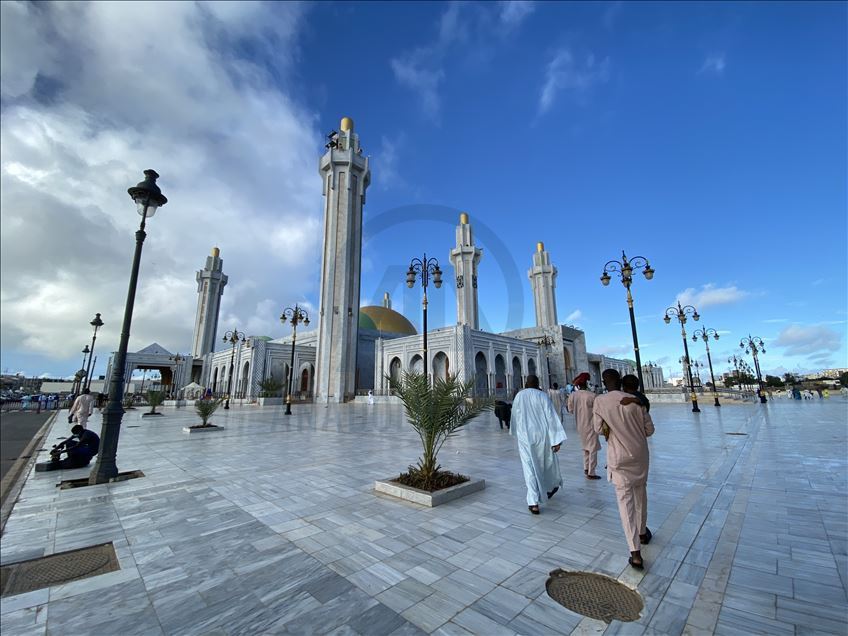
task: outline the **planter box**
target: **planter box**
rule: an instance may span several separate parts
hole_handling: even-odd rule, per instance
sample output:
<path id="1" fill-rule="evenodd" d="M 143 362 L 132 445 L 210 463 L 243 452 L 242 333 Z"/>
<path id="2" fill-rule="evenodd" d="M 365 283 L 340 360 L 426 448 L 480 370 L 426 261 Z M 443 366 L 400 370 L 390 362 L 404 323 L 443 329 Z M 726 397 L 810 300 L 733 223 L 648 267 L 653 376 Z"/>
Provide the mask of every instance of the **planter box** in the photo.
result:
<path id="1" fill-rule="evenodd" d="M 212 432 L 216 432 L 225 430 L 225 427 L 221 426 L 214 425 L 214 426 L 198 428 L 183 427 L 182 431 L 191 435 L 200 434 L 204 434 Z"/>
<path id="2" fill-rule="evenodd" d="M 444 489 L 432 492 L 406 486 L 390 479 L 375 481 L 374 491 L 430 507 L 434 507 L 484 489 L 485 485 L 485 479 L 472 480 Z"/>
<path id="3" fill-rule="evenodd" d="M 257 399 L 260 406 L 279 406 L 285 404 L 285 399 L 281 397 L 261 397 Z"/>
<path id="4" fill-rule="evenodd" d="M 148 413 L 144 413 L 140 416 L 143 418 L 148 417 L 162 417 L 163 415 L 164 414 L 158 412 L 156 413 L 152 413 L 146 412 Z"/>

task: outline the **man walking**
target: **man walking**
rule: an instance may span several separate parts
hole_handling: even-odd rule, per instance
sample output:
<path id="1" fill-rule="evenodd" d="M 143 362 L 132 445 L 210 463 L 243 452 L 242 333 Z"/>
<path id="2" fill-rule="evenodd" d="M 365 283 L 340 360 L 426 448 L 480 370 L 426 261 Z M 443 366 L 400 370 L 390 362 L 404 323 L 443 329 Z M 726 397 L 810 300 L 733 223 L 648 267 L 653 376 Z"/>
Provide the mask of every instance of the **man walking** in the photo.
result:
<path id="1" fill-rule="evenodd" d="M 566 438 L 561 422 L 548 395 L 540 389 L 539 378 L 534 375 L 528 375 L 525 382 L 526 387 L 517 394 L 512 406 L 510 434 L 516 437 L 527 491 L 527 503 L 531 514 L 539 514 L 543 492 L 549 500 L 562 485 L 562 479 L 556 454 Z"/>
<path id="2" fill-rule="evenodd" d="M 81 395 L 76 398 L 69 412 L 69 422 L 76 416 L 76 420 L 84 429 L 87 428 L 87 421 L 93 411 L 94 399 L 90 392 L 90 388 L 84 388 Z"/>
<path id="3" fill-rule="evenodd" d="M 631 396 L 621 391 L 621 381 L 619 373 L 611 368 L 602 373 L 602 380 L 608 392 L 595 398 L 593 409 L 593 423 L 594 431 L 607 435 L 607 461 L 609 478 L 615 487 L 621 521 L 631 553 L 629 564 L 636 569 L 644 568 L 640 547 L 650 542 L 652 535 L 646 524 L 647 518 L 647 499 L 646 486 L 649 469 L 649 453 L 647 438 L 654 433 L 654 425 L 646 409 L 638 404 L 621 404 L 622 400 Z"/>
<path id="4" fill-rule="evenodd" d="M 594 480 L 600 479 L 600 476 L 596 475 L 597 459 L 597 452 L 601 448 L 597 433 L 593 427 L 593 407 L 596 395 L 585 388 L 590 376 L 585 371 L 572 380 L 577 390 L 569 395 L 567 402 L 567 410 L 575 416 L 577 432 L 580 436 L 583 450 L 584 468 L 584 474 L 587 479 Z"/>

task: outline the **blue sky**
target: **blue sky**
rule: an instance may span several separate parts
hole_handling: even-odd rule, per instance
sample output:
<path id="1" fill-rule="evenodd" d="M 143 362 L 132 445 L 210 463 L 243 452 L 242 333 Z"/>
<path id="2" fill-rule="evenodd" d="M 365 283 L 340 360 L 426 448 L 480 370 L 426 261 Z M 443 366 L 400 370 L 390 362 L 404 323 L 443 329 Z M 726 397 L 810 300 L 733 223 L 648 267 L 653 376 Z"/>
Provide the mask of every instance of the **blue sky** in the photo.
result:
<path id="1" fill-rule="evenodd" d="M 134 227 L 123 192 L 153 166 L 171 202 L 149 228 L 136 321 L 131 349 L 156 340 L 173 351 L 188 349 L 195 305 L 194 274 L 211 245 L 219 245 L 230 277 L 220 326 L 276 336 L 286 333 L 276 320 L 280 307 L 302 301 L 316 305 L 320 250 L 321 196 L 316 164 L 324 135 L 350 115 L 372 164 L 372 185 L 367 195 L 362 297 L 376 302 L 393 279 L 396 307 L 418 324 L 418 296 L 402 290 L 403 268 L 424 251 L 440 259 L 447 273 L 457 211 L 468 211 L 484 252 L 480 273 L 480 301 L 486 321 L 494 331 L 534 322 L 526 271 L 537 240 L 544 242 L 558 268 L 558 317 L 585 330 L 590 351 L 633 357 L 622 285 L 600 286 L 603 264 L 621 254 L 648 256 L 657 274 L 651 282 L 638 277 L 633 288 L 643 357 L 679 374 L 680 330 L 661 321 L 664 309 L 681 297 L 697 306 L 706 325 L 724 336 L 713 348 L 717 371 L 748 332 L 769 343 L 762 367 L 780 372 L 846 365 L 846 5 L 841 3 L 661 3 L 323 3 L 314 5 L 190 4 L 160 10 L 128 3 L 72 10 L 3 4 L 3 196 L 3 369 L 64 375 L 74 372 L 93 312 L 104 311 L 104 349 L 116 348 Z M 66 241 L 33 255 L 14 248 L 43 223 L 92 224 L 81 249 Z M 111 32 L 130 18 L 168 24 L 151 51 Z M 433 326 L 455 319 L 452 291 L 445 288 L 433 297 Z M 71 192 L 68 215 L 53 220 L 50 201 Z M 79 44 L 81 31 L 103 36 L 97 44 Z M 9 25 L 30 36 L 16 47 Z M 81 250 L 98 258 L 75 263 Z"/>

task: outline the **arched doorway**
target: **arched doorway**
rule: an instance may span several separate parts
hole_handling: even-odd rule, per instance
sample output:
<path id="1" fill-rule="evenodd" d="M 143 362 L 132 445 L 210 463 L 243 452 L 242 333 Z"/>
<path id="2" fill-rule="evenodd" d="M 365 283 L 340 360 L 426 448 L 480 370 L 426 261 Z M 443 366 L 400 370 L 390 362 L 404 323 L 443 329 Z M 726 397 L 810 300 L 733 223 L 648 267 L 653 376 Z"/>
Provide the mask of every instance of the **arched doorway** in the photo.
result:
<path id="1" fill-rule="evenodd" d="M 495 391 L 497 395 L 504 395 L 507 393 L 506 378 L 506 364 L 503 356 L 499 354 L 495 356 Z"/>
<path id="2" fill-rule="evenodd" d="M 475 357 L 475 385 L 477 396 L 485 396 L 489 394 L 488 362 L 483 352 L 478 352 Z"/>
<path id="3" fill-rule="evenodd" d="M 447 380 L 449 372 L 449 360 L 446 354 L 440 350 L 433 359 L 433 379 Z"/>
<path id="4" fill-rule="evenodd" d="M 309 389 L 309 368 L 304 368 L 301 373 L 300 382 L 300 387 L 299 389 L 300 393 L 304 395 L 308 393 Z"/>
<path id="5" fill-rule="evenodd" d="M 512 387 L 514 391 L 520 391 L 523 387 L 523 380 L 520 359 L 516 356 L 514 356 L 512 362 L 512 375 L 513 385 Z"/>
<path id="6" fill-rule="evenodd" d="M 217 391 L 218 380 L 219 376 L 218 369 L 216 368 L 213 373 L 212 388 L 213 393 L 216 393 Z"/>
<path id="7" fill-rule="evenodd" d="M 565 346 L 563 349 L 563 354 L 565 377 L 565 382 L 569 383 L 574 376 L 574 370 L 572 367 L 571 355 Z"/>
<path id="8" fill-rule="evenodd" d="M 249 380 L 249 368 L 250 364 L 249 362 L 245 362 L 242 369 L 241 386 L 240 386 L 242 398 L 249 396 L 251 392 L 251 388 Z"/>
<path id="9" fill-rule="evenodd" d="M 533 358 L 529 358 L 528 361 L 528 375 L 537 375 L 537 372 L 535 360 Z"/>
<path id="10" fill-rule="evenodd" d="M 389 365 L 389 374 L 393 382 L 398 383 L 401 381 L 402 371 L 402 365 L 401 361 L 398 357 L 394 357 L 391 361 Z"/>
<path id="11" fill-rule="evenodd" d="M 410 360 L 410 368 L 412 373 L 423 374 L 423 357 L 417 354 Z"/>

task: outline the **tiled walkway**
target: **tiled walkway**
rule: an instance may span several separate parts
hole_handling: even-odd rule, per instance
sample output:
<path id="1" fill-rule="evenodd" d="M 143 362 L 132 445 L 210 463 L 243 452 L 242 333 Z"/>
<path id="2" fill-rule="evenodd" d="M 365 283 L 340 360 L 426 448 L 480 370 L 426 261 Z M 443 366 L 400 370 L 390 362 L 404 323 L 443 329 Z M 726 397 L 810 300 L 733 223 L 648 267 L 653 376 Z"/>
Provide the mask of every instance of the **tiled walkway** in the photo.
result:
<path id="1" fill-rule="evenodd" d="M 1 538 L 4 563 L 113 540 L 121 563 L 121 571 L 1 600 L 3 636 L 30 634 L 95 634 L 102 636 L 140 634 L 538 634 L 847 633 L 848 521 L 846 401 L 833 399 L 708 407 L 695 416 L 683 405 L 655 405 L 648 520 L 656 538 L 644 550 L 645 572 L 631 570 L 611 485 L 583 479 L 578 441 L 571 418 L 565 422 L 569 439 L 560 454 L 566 486 L 537 517 L 527 512 L 515 441 L 487 414 L 445 445 L 439 458 L 444 467 L 487 480 L 486 490 L 431 510 L 373 494 L 373 481 L 400 471 L 418 458 L 418 440 L 395 405 L 300 406 L 287 420 L 278 408 L 240 407 L 214 415 L 226 431 L 188 438 L 180 428 L 196 420 L 190 410 L 165 410 L 166 416 L 150 423 L 133 410 L 125 417 L 119 452 L 120 470 L 143 469 L 146 478 L 60 492 L 54 485 L 61 479 L 88 475 L 86 470 L 31 474 Z M 547 598 L 544 587 L 548 572 L 557 568 L 601 571 L 638 588 L 647 605 L 638 623 L 600 623 L 565 610 Z M 58 417 L 50 441 L 66 432 L 66 419 Z"/>

